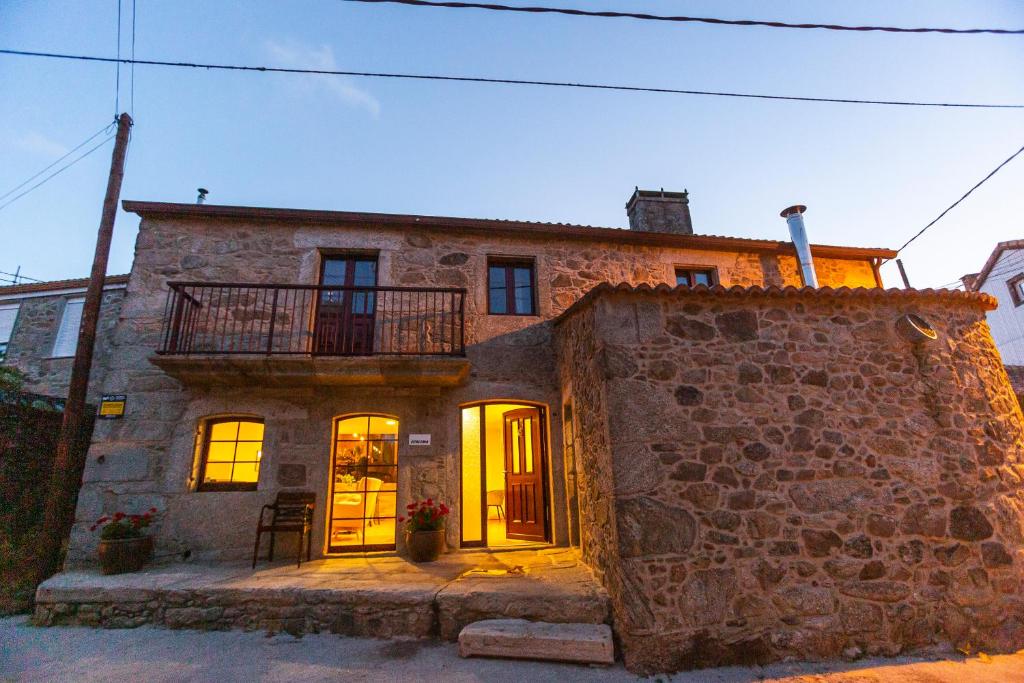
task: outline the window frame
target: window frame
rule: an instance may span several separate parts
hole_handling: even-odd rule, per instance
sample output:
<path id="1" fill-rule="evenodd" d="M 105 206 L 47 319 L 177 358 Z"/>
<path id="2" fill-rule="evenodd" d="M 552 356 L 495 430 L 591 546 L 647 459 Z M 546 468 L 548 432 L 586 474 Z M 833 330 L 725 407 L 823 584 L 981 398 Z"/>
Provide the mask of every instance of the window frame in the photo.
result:
<path id="1" fill-rule="evenodd" d="M 1009 279 L 1006 282 L 1008 288 L 1015 307 L 1020 307 L 1024 302 L 1024 292 L 1021 292 L 1020 285 L 1024 283 L 1024 273 L 1021 273 Z"/>
<path id="2" fill-rule="evenodd" d="M 58 359 L 63 358 L 74 358 L 77 351 L 77 346 L 84 314 L 85 296 L 73 296 L 65 299 L 51 349 L 50 358 Z M 67 318 L 68 309 L 73 304 L 81 306 L 77 327 L 74 331 L 73 336 L 74 341 L 69 353 L 62 353 L 58 354 L 59 346 Z"/>
<path id="3" fill-rule="evenodd" d="M 4 362 L 7 356 L 11 340 L 13 339 L 20 313 L 21 303 L 16 301 L 15 303 L 0 303 L 0 312 L 5 311 L 14 310 L 14 315 L 10 327 L 10 333 L 6 339 L 0 338 L 0 363 Z"/>
<path id="4" fill-rule="evenodd" d="M 246 422 L 263 424 L 264 434 L 261 443 L 261 452 L 266 441 L 266 424 L 264 419 L 248 415 L 228 415 L 206 419 L 203 424 L 202 439 L 200 446 L 200 463 L 196 485 L 196 492 L 253 491 L 257 491 L 264 458 L 260 458 L 260 471 L 255 482 L 205 482 L 205 474 L 207 466 L 212 433 L 214 425 L 229 422 Z M 235 444 L 237 449 L 238 440 L 236 432 Z M 237 461 L 233 460 L 233 464 Z"/>
<path id="5" fill-rule="evenodd" d="M 707 273 L 709 277 L 709 287 L 718 285 L 719 283 L 717 268 L 713 266 L 699 265 L 678 265 L 673 268 L 674 286 L 684 286 L 693 287 L 698 285 L 679 283 L 679 275 L 685 273 L 689 281 L 692 282 L 695 274 L 700 273 Z"/>
<path id="6" fill-rule="evenodd" d="M 486 275 L 487 301 L 487 315 L 508 316 L 535 317 L 539 315 L 538 307 L 537 274 L 535 259 L 519 257 L 488 257 Z M 516 268 L 528 268 L 530 275 L 530 312 L 520 312 L 517 308 L 515 298 L 515 286 L 514 273 Z M 505 312 L 495 312 L 492 307 L 491 284 L 491 270 L 498 267 L 503 268 L 505 273 Z"/>

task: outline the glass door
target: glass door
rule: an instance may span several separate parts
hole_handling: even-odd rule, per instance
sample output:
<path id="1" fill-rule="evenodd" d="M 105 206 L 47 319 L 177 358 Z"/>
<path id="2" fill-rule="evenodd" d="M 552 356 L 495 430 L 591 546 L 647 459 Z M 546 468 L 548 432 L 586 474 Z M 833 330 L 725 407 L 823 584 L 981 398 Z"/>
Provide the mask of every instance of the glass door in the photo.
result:
<path id="1" fill-rule="evenodd" d="M 336 419 L 333 442 L 331 488 L 330 494 L 329 551 L 393 550 L 395 546 L 397 489 L 397 470 L 398 420 L 387 416 L 361 415 Z"/>
<path id="2" fill-rule="evenodd" d="M 324 259 L 321 277 L 321 286 L 335 286 L 339 289 L 322 289 L 318 302 L 314 338 L 314 352 L 323 355 L 368 355 L 373 353 L 374 341 L 376 301 L 373 289 L 377 283 L 377 261 L 375 256 L 333 256 Z"/>

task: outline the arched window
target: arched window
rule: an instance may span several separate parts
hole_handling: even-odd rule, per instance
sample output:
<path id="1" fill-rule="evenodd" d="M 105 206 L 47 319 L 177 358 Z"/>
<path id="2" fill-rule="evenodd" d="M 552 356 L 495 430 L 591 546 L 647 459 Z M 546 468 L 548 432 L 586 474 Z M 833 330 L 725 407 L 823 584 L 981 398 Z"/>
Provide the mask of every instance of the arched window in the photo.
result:
<path id="1" fill-rule="evenodd" d="M 198 491 L 233 491 L 256 490 L 258 481 L 263 446 L 264 424 L 262 419 L 236 416 L 211 419 L 206 422 L 203 437 L 201 462 Z"/>

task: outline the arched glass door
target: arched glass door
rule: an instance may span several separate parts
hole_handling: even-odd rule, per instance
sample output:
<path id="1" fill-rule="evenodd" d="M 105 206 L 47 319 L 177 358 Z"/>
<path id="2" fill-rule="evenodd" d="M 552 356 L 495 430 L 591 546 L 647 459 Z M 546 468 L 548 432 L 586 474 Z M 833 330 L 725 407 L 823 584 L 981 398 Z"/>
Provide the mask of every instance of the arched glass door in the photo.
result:
<path id="1" fill-rule="evenodd" d="M 397 488 L 397 453 L 399 424 L 397 419 L 388 416 L 372 415 L 357 415 L 335 419 L 332 453 L 332 473 L 330 485 L 329 552 L 373 550 L 391 550 L 395 548 Z"/>

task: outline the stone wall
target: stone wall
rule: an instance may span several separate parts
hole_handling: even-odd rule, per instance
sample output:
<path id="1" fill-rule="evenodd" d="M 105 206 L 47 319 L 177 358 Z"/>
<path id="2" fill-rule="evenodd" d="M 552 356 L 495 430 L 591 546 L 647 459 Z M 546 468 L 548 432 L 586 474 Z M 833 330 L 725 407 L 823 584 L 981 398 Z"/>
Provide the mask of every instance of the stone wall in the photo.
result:
<path id="1" fill-rule="evenodd" d="M 992 299 L 976 295 L 903 292 L 659 291 L 605 287 L 589 297 L 556 323 L 556 342 L 562 385 L 573 397 L 578 423 L 577 449 L 592 486 L 610 493 L 583 522 L 593 526 L 604 505 L 612 506 L 611 520 L 584 533 L 584 554 L 605 576 L 628 668 L 645 673 L 734 663 L 898 653 L 939 644 L 1012 651 L 1024 645 L 1024 609 L 1020 597 L 1024 566 L 1023 419 L 984 320 Z M 939 334 L 936 341 L 915 347 L 896 334 L 895 320 L 910 311 L 926 318 Z"/>
<path id="2" fill-rule="evenodd" d="M 13 334 L 3 364 L 14 367 L 27 374 L 24 391 L 57 397 L 66 397 L 68 393 L 73 357 L 55 358 L 51 355 L 66 301 L 70 297 L 79 297 L 83 294 L 61 295 L 5 300 L 4 303 L 20 303 Z M 111 347 L 112 335 L 118 319 L 125 289 L 109 289 L 104 292 L 97 332 L 93 368 L 90 377 L 88 400 L 92 403 L 98 403 Z"/>
<path id="3" fill-rule="evenodd" d="M 559 397 L 550 320 L 599 282 L 672 283 L 675 265 L 714 266 L 726 284 L 799 283 L 796 260 L 788 255 L 676 249 L 578 241 L 540 236 L 477 235 L 381 226 L 363 227 L 224 219 L 145 217 L 140 226 L 134 263 L 103 391 L 129 395 L 125 419 L 100 422 L 94 435 L 69 555 L 72 564 L 93 562 L 96 540 L 87 528 L 96 517 L 120 509 L 131 511 L 157 507 L 161 521 L 156 533 L 158 557 L 237 558 L 248 554 L 257 513 L 283 486 L 315 490 L 321 503 L 327 492 L 332 417 L 355 412 L 380 412 L 398 417 L 403 442 L 410 431 L 434 434 L 431 447 L 399 446 L 399 510 L 412 498 L 429 496 L 446 500 L 454 509 L 448 525 L 449 546 L 457 547 L 459 536 L 459 406 L 471 401 L 501 399 L 536 402 L 549 406 L 550 480 L 555 543 L 567 542 Z M 322 254 L 350 250 L 378 254 L 380 285 L 466 287 L 466 340 L 472 375 L 464 386 L 454 389 L 309 388 L 285 390 L 254 386 L 242 390 L 197 388 L 180 384 L 148 361 L 159 343 L 169 281 L 317 284 Z M 195 437 L 202 418 L 227 413 L 258 415 L 266 421 L 264 458 L 258 491 L 237 493 L 194 491 Z M 488 255 L 533 257 L 537 259 L 539 316 L 486 316 L 486 265 Z M 868 260 L 818 259 L 822 280 L 834 284 L 872 284 L 874 277 Z M 318 509 L 313 553 L 322 551 L 325 522 L 322 502 Z"/>

